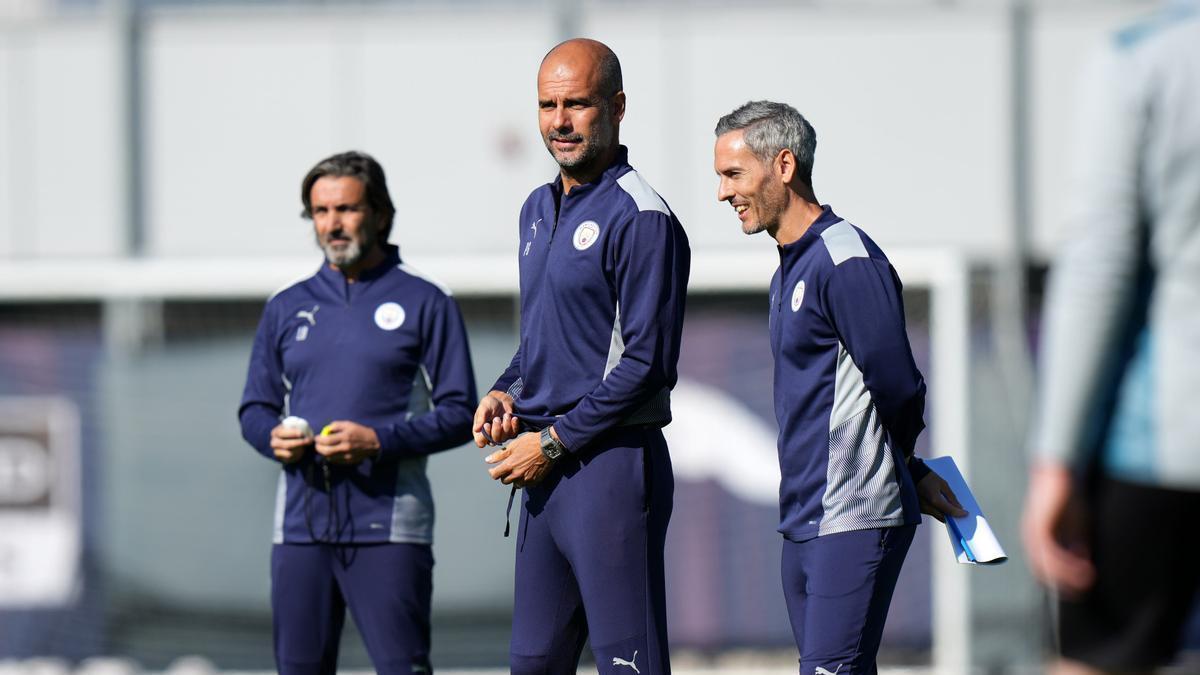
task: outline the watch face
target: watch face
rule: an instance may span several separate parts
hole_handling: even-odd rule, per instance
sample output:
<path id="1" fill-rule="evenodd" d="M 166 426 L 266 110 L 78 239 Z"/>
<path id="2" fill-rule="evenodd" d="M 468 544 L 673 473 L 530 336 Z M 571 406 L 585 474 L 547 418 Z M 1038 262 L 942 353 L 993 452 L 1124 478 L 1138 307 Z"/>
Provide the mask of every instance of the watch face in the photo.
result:
<path id="1" fill-rule="evenodd" d="M 541 448 L 545 456 L 552 460 L 558 459 L 562 453 L 561 445 L 553 438 L 548 429 L 541 431 Z"/>

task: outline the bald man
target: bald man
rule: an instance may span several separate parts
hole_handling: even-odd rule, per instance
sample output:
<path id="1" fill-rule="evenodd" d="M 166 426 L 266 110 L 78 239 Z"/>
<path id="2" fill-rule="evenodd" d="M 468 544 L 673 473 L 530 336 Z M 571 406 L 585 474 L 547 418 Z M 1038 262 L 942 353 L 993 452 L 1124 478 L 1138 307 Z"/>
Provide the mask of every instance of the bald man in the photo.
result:
<path id="1" fill-rule="evenodd" d="M 554 181 L 536 188 L 523 204 L 518 225 L 522 340 L 511 364 L 480 403 L 474 419 L 476 445 L 504 444 L 487 457 L 492 478 L 524 489 L 517 543 L 511 669 L 513 673 L 574 673 L 585 640 L 589 639 L 601 673 L 669 674 L 665 609 L 663 550 L 673 499 L 673 471 L 661 428 L 670 421 L 670 391 L 675 382 L 690 258 L 687 236 L 666 203 L 629 164 L 627 149 L 619 143 L 619 127 L 626 109 L 619 60 L 607 46 L 591 40 L 572 40 L 556 46 L 543 60 L 537 80 L 540 128 L 545 145 L 561 169 Z"/>

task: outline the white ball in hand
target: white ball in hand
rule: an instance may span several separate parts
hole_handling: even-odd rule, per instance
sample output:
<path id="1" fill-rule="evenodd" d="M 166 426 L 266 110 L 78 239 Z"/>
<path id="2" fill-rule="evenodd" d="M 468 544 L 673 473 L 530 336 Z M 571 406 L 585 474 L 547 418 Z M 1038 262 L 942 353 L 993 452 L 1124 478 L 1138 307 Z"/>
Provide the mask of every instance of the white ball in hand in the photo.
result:
<path id="1" fill-rule="evenodd" d="M 300 431 L 305 438 L 313 438 L 314 433 L 308 421 L 303 418 L 296 416 L 288 416 L 281 423 L 284 428 Z"/>

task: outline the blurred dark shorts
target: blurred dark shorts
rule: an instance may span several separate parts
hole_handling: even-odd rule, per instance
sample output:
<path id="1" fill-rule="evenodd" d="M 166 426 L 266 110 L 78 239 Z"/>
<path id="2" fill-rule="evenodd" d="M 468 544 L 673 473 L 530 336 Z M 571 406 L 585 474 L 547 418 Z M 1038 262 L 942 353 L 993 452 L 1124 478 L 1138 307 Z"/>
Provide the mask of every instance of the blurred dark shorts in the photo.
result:
<path id="1" fill-rule="evenodd" d="M 1100 478 L 1092 496 L 1092 554 L 1098 570 L 1097 584 L 1080 600 L 1060 602 L 1062 656 L 1106 670 L 1145 670 L 1170 663 L 1179 649 L 1183 629 L 1194 606 L 1200 584 L 1200 492 L 1171 490 Z"/>

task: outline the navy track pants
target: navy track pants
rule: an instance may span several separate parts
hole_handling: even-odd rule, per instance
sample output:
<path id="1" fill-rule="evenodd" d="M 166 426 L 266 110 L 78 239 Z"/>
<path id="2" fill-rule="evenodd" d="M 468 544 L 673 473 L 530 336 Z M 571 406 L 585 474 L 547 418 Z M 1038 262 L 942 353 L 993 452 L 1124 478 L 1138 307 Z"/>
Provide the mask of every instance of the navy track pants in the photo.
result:
<path id="1" fill-rule="evenodd" d="M 800 674 L 872 675 L 877 672 L 876 658 L 889 606 L 902 565 L 915 533 L 915 525 L 835 533 L 800 542 L 785 541 L 782 556 L 782 576 L 786 603 L 800 657 Z"/>
<path id="2" fill-rule="evenodd" d="M 667 639 L 664 564 L 665 537 L 673 503 L 674 480 L 669 455 L 661 431 L 655 428 L 628 428 L 607 434 L 577 456 L 562 457 L 544 482 L 525 490 L 517 542 L 513 628 L 510 653 L 512 674 L 518 675 L 575 673 L 584 643 L 588 638 L 600 672 L 622 675 L 667 675 L 670 671 Z"/>
<path id="3" fill-rule="evenodd" d="M 347 605 L 361 634 L 377 674 L 429 673 L 430 617 L 433 559 L 430 546 L 421 544 L 388 543 L 368 545 L 274 544 L 271 562 L 275 658 L 280 675 L 336 674 L 338 649 Z"/>

